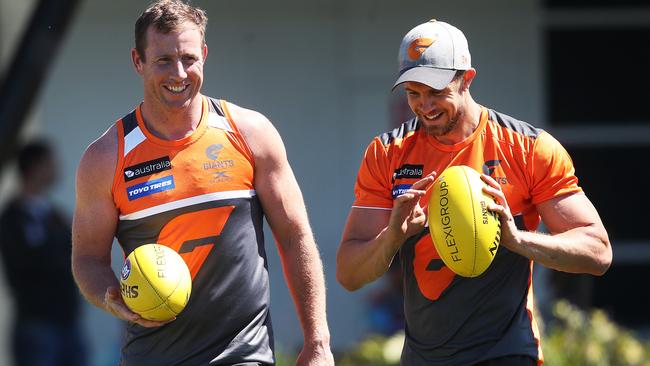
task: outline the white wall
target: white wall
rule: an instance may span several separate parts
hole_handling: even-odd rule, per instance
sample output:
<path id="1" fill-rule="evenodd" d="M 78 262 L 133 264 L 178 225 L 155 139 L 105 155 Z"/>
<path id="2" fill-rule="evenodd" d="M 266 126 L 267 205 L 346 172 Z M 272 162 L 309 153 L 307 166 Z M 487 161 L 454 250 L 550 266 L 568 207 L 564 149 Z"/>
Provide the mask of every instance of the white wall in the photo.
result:
<path id="1" fill-rule="evenodd" d="M 478 76 L 472 87 L 474 97 L 479 102 L 525 120 L 537 122 L 542 118 L 537 9 L 533 0 L 516 2 L 501 0 L 491 1 L 489 8 L 480 0 L 446 2 L 426 0 L 414 1 L 371 0 L 285 1 L 242 0 L 238 1 L 196 1 L 192 2 L 207 10 L 210 19 L 207 36 L 209 54 L 205 70 L 204 92 L 262 112 L 272 120 L 282 135 L 295 173 L 302 188 L 325 265 L 328 288 L 328 306 L 333 346 L 344 347 L 361 338 L 367 329 L 362 301 L 367 289 L 351 294 L 342 289 L 335 280 L 335 256 L 343 224 L 353 198 L 352 189 L 362 152 L 373 136 L 388 129 L 391 114 L 389 105 L 396 102 L 390 91 L 397 69 L 396 55 L 401 37 L 412 27 L 433 17 L 456 25 L 466 32 Z M 130 111 L 141 99 L 141 84 L 130 63 L 129 51 L 133 43 L 133 23 L 148 1 L 86 1 L 81 8 L 64 47 L 58 57 L 38 105 L 44 133 L 57 139 L 65 164 L 64 180 L 57 191 L 57 199 L 71 211 L 74 203 L 74 170 L 85 147 L 115 120 Z M 271 238 L 267 235 L 272 283 L 272 310 L 278 343 L 285 349 L 297 346 L 302 338 Z M 103 331 L 104 325 L 113 326 L 109 318 L 91 311 L 89 316 L 93 321 L 93 338 L 97 344 L 115 333 Z"/>

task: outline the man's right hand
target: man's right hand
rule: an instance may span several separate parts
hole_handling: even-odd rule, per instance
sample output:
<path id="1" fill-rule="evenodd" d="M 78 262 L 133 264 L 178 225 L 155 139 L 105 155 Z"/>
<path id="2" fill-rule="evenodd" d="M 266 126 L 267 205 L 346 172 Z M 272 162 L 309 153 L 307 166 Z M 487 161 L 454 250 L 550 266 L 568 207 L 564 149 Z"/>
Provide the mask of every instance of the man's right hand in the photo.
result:
<path id="1" fill-rule="evenodd" d="M 420 206 L 419 201 L 436 177 L 436 172 L 433 172 L 428 175 L 417 182 L 409 189 L 404 193 L 395 199 L 387 228 L 403 240 L 422 231 L 426 223 L 427 217 L 423 207 Z"/>
<path id="2" fill-rule="evenodd" d="M 419 205 L 419 201 L 424 195 L 435 179 L 435 172 L 419 180 L 409 189 L 394 200 L 392 209 L 376 209 L 360 207 L 352 207 L 342 237 L 341 243 L 337 255 L 337 279 L 341 285 L 350 291 L 354 291 L 379 278 L 387 271 L 396 253 L 407 239 L 423 230 L 427 221 L 426 208 Z"/>
<path id="3" fill-rule="evenodd" d="M 168 321 L 154 321 L 145 319 L 136 313 L 132 312 L 126 305 L 123 300 L 119 288 L 111 286 L 107 288 L 104 299 L 105 309 L 119 319 L 138 324 L 144 327 L 152 328 L 153 327 L 159 327 L 175 320 L 175 318 Z"/>

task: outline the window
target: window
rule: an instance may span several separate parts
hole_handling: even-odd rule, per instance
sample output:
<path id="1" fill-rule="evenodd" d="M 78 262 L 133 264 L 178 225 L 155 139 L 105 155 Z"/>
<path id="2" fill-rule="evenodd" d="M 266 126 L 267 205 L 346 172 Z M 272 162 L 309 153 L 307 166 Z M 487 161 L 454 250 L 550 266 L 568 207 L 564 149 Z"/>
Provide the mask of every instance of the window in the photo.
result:
<path id="1" fill-rule="evenodd" d="M 647 0 L 545 0 L 544 3 L 547 8 L 579 8 L 583 9 L 604 8 L 614 8 L 635 7 L 648 6 Z"/>
<path id="2" fill-rule="evenodd" d="M 650 39 L 650 28 L 621 28 L 589 27 L 577 29 L 554 28 L 547 30 L 546 39 L 547 72 L 550 77 L 548 81 L 547 108 L 549 121 L 560 126 L 572 125 L 647 124 L 650 120 L 648 109 L 650 98 L 650 73 L 644 71 L 650 64 L 650 54 L 645 47 Z"/>
<path id="3" fill-rule="evenodd" d="M 650 319 L 646 316 L 647 296 L 643 292 L 630 302 L 629 284 L 650 276 L 650 236 L 647 209 L 650 205 L 650 194 L 647 187 L 650 180 L 650 170 L 647 166 L 650 159 L 650 86 L 650 73 L 645 71 L 650 63 L 650 57 L 645 50 L 650 36 L 650 3 L 646 0 L 544 0 L 545 16 L 543 27 L 546 90 L 545 95 L 548 129 L 566 147 L 574 161 L 580 184 L 598 210 L 608 231 L 614 251 L 614 261 L 608 273 L 601 277 L 575 276 L 568 280 L 576 283 L 590 299 L 589 304 L 608 310 L 615 320 L 632 327 L 649 327 Z"/>

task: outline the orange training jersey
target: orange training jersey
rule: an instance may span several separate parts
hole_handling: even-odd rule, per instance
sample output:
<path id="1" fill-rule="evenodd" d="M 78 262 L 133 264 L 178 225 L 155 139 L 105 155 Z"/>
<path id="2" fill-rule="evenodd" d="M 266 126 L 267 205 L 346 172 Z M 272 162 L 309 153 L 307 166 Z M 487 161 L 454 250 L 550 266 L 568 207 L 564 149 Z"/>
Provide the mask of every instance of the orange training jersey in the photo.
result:
<path id="1" fill-rule="evenodd" d="M 253 157 L 235 123 L 228 114 L 225 102 L 204 97 L 201 121 L 196 131 L 181 140 L 169 141 L 157 138 L 146 129 L 139 107 L 117 122 L 119 158 L 115 173 L 112 194 L 120 215 L 116 236 L 126 255 L 141 245 L 154 242 L 166 245 L 180 253 L 190 269 L 193 285 L 189 303 L 176 320 L 159 328 L 146 328 L 129 323 L 122 351 L 121 366 L 137 366 L 230 364 L 248 362 L 273 363 L 273 345 L 269 307 L 269 288 L 266 256 L 263 242 L 262 211 L 253 186 L 254 174 Z"/>
<path id="2" fill-rule="evenodd" d="M 532 261 L 501 247 L 489 269 L 478 278 L 464 278 L 456 275 L 444 265 L 433 245 L 427 227 L 423 232 L 408 239 L 399 251 L 404 273 L 404 293 L 406 324 L 406 340 L 402 355 L 402 364 L 411 366 L 438 365 L 466 365 L 507 355 L 528 355 L 542 362 L 539 336 L 533 316 Z M 409 120 L 391 132 L 376 137 L 367 148 L 357 176 L 354 207 L 366 209 L 391 209 L 395 198 L 417 181 L 433 171 L 440 173 L 448 166 L 467 165 L 494 178 L 501 186 L 519 229 L 535 230 L 541 221 L 534 205 L 558 196 L 580 192 L 572 163 L 567 153 L 553 137 L 544 131 L 495 111 L 482 108 L 480 123 L 472 135 L 456 145 L 444 145 L 425 132 L 416 119 Z M 429 198 L 428 194 L 419 201 L 423 208 L 427 205 Z"/>

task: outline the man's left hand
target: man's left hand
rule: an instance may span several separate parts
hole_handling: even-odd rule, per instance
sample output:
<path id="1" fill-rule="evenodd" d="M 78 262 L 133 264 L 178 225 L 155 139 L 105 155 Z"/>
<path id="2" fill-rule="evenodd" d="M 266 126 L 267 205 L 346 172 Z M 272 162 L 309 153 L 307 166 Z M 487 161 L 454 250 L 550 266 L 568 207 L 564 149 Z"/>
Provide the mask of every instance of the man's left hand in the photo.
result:
<path id="1" fill-rule="evenodd" d="M 500 215 L 501 229 L 501 239 L 500 244 L 512 250 L 519 242 L 519 231 L 516 225 L 504 194 L 499 184 L 490 176 L 483 174 L 480 177 L 489 185 L 483 188 L 483 191 L 493 197 L 496 200 L 494 204 L 490 203 L 487 208 L 491 211 L 495 212 Z"/>
<path id="2" fill-rule="evenodd" d="M 296 361 L 296 366 L 334 366 L 334 359 L 331 351 L 329 347 L 321 345 L 317 346 L 312 346 L 304 345 Z"/>

